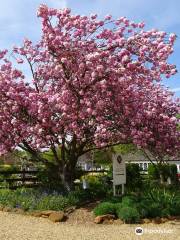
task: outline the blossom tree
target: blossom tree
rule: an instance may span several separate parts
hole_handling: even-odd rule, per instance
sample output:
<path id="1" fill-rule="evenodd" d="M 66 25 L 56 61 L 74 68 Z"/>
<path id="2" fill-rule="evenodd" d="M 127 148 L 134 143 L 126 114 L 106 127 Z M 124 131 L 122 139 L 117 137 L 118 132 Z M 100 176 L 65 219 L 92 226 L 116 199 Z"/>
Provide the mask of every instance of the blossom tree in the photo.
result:
<path id="1" fill-rule="evenodd" d="M 34 159 L 46 163 L 47 159 L 41 156 L 42 149 L 50 149 L 54 156 L 58 171 L 63 183 L 70 189 L 73 185 L 75 169 L 78 157 L 91 150 L 123 143 L 132 143 L 141 148 L 153 151 L 160 155 L 166 154 L 173 155 L 178 151 L 179 144 L 178 140 L 179 136 L 177 129 L 178 120 L 175 115 L 179 112 L 178 100 L 173 98 L 173 94 L 161 85 L 162 76 L 168 77 L 176 73 L 176 66 L 168 63 L 168 57 L 173 51 L 173 45 L 176 37 L 175 33 L 169 35 L 164 32 L 153 29 L 149 31 L 144 31 L 144 23 L 134 23 L 124 17 L 114 20 L 110 14 L 102 20 L 98 20 L 97 15 L 86 16 L 72 15 L 70 9 L 61 10 L 49 8 L 45 5 L 40 5 L 37 15 L 42 19 L 42 37 L 38 44 L 34 45 L 30 40 L 26 39 L 21 47 L 14 47 L 13 54 L 18 64 L 28 64 L 32 74 L 32 79 L 29 84 L 22 72 L 14 67 L 12 63 L 7 57 L 7 49 L 0 52 L 1 63 L 0 72 L 0 154 L 5 153 L 19 147 L 32 154 Z M 62 151 L 58 155 L 58 149 Z"/>

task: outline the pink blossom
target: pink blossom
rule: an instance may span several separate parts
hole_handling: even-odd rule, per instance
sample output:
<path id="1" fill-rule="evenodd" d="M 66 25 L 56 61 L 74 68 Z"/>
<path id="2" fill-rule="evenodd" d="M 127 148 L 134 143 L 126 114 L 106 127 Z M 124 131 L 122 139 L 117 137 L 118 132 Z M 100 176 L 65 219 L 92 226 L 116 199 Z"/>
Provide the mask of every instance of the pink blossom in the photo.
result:
<path id="1" fill-rule="evenodd" d="M 148 149 L 159 155 L 167 154 L 172 155 L 177 154 L 179 147 L 179 132 L 177 128 L 178 120 L 176 116 L 179 112 L 179 101 L 175 99 L 169 91 L 161 85 L 161 81 L 164 76 L 169 78 L 176 73 L 176 66 L 169 63 L 169 57 L 172 53 L 176 35 L 167 33 L 153 29 L 148 31 L 144 30 L 144 23 L 135 23 L 124 17 L 113 20 L 110 14 L 100 21 L 96 14 L 89 16 L 71 15 L 70 9 L 64 9 L 58 10 L 41 4 L 37 13 L 42 22 L 42 37 L 38 43 L 34 45 L 31 40 L 25 39 L 21 47 L 15 47 L 13 53 L 18 61 L 26 67 L 25 57 L 32 64 L 34 73 L 32 77 L 33 81 L 29 84 L 22 72 L 14 67 L 12 63 L 6 58 L 7 50 L 0 51 L 0 127 L 0 155 L 10 151 L 25 142 L 35 151 L 40 151 L 44 148 L 52 148 L 52 144 L 60 146 L 64 137 L 72 137 L 81 152 L 90 150 L 90 147 L 105 147 L 112 144 L 132 142 L 140 148 Z M 67 148 L 72 150 L 71 141 L 67 142 Z M 109 20 L 112 24 L 106 24 Z M 75 154 L 80 154 L 79 150 Z"/>

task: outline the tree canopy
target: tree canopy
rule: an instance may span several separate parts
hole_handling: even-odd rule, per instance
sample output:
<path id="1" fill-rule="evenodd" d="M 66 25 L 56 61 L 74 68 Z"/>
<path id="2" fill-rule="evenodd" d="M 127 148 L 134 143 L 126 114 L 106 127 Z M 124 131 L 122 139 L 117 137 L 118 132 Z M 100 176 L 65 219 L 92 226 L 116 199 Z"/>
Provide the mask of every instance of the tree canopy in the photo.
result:
<path id="1" fill-rule="evenodd" d="M 29 39 L 25 39 L 21 47 L 14 47 L 13 54 L 18 64 L 28 64 L 32 73 L 32 79 L 29 84 L 22 71 L 14 67 L 12 62 L 7 58 L 7 50 L 0 51 L 1 64 L 0 69 L 0 153 L 4 154 L 18 146 L 32 154 L 40 160 L 39 152 L 43 149 L 51 149 L 57 162 L 64 167 L 68 165 L 65 159 L 65 154 L 72 166 L 80 155 L 93 149 L 106 147 L 123 143 L 132 143 L 139 147 L 152 150 L 159 154 L 176 154 L 179 146 L 179 133 L 177 129 L 178 120 L 176 116 L 179 111 L 178 101 L 174 99 L 172 93 L 162 86 L 161 81 L 164 76 L 168 78 L 176 72 L 176 67 L 168 62 L 168 57 L 173 51 L 173 45 L 176 38 L 176 34 L 170 34 L 154 29 L 148 31 L 144 30 L 144 23 L 135 23 L 123 17 L 114 20 L 110 14 L 100 21 L 96 15 L 87 16 L 73 15 L 69 9 L 55 9 L 49 8 L 45 5 L 41 5 L 37 13 L 42 22 L 42 35 L 40 41 L 34 45 Z M 61 159 L 57 153 L 57 146 L 61 148 Z"/>

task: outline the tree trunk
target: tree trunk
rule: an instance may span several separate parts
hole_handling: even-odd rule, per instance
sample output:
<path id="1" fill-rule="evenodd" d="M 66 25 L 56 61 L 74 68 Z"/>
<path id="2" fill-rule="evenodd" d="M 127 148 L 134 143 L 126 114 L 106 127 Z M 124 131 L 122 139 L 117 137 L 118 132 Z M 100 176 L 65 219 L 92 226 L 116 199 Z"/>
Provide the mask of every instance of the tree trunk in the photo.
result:
<path id="1" fill-rule="evenodd" d="M 69 192 L 74 190 L 74 179 L 75 181 L 74 174 L 75 176 L 74 172 L 65 168 L 64 168 L 60 175 L 61 177 L 62 183 L 66 191 Z M 74 170 L 75 172 L 75 169 Z"/>
<path id="2" fill-rule="evenodd" d="M 62 183 L 64 186 L 66 191 L 69 192 L 74 190 L 74 182 L 76 174 L 76 168 L 77 160 L 79 159 L 73 158 L 75 159 L 71 159 L 67 162 L 65 164 L 60 170 L 60 174 L 62 182 Z"/>

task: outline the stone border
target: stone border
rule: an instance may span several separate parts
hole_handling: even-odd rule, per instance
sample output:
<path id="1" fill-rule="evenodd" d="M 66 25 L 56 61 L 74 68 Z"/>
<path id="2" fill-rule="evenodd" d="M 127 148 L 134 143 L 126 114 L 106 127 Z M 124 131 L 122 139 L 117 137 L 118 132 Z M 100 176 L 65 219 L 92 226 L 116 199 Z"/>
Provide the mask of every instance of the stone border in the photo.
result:
<path id="1" fill-rule="evenodd" d="M 70 207 L 66 209 L 63 211 L 58 211 L 48 210 L 40 211 L 40 210 L 29 212 L 24 210 L 20 208 L 16 208 L 4 207 L 0 206 L 0 211 L 13 213 L 25 215 L 29 216 L 46 218 L 55 223 L 58 222 L 63 222 L 67 220 L 68 219 L 68 215 L 75 211 L 76 207 Z M 105 215 L 103 215 L 95 217 L 94 222 L 96 224 L 125 224 L 121 219 L 117 219 L 115 215 L 107 214 Z M 148 223 L 158 224 L 175 221 L 180 221 L 180 216 L 172 216 L 168 217 L 158 217 L 150 219 L 147 218 L 141 219 L 140 224 L 150 224 Z"/>
<path id="2" fill-rule="evenodd" d="M 22 210 L 24 209 L 18 208 L 2 207 L 0 207 L 0 211 L 7 212 L 15 213 L 25 215 L 36 217 L 38 217 L 47 218 L 53 222 L 61 222 L 66 220 L 67 218 L 68 213 L 66 213 L 62 211 L 44 210 L 46 211 L 35 211 L 29 212 Z"/>
<path id="3" fill-rule="evenodd" d="M 99 224 L 114 224 L 112 223 L 119 224 L 125 224 L 121 219 L 117 219 L 115 215 L 107 214 L 105 215 L 103 215 L 95 217 L 94 222 L 94 223 Z M 180 216 L 174 217 L 176 216 L 172 216 L 168 217 L 158 217 L 150 219 L 147 218 L 141 219 L 139 223 L 142 224 L 150 224 L 148 223 L 159 224 L 169 222 L 176 221 L 180 221 Z"/>

